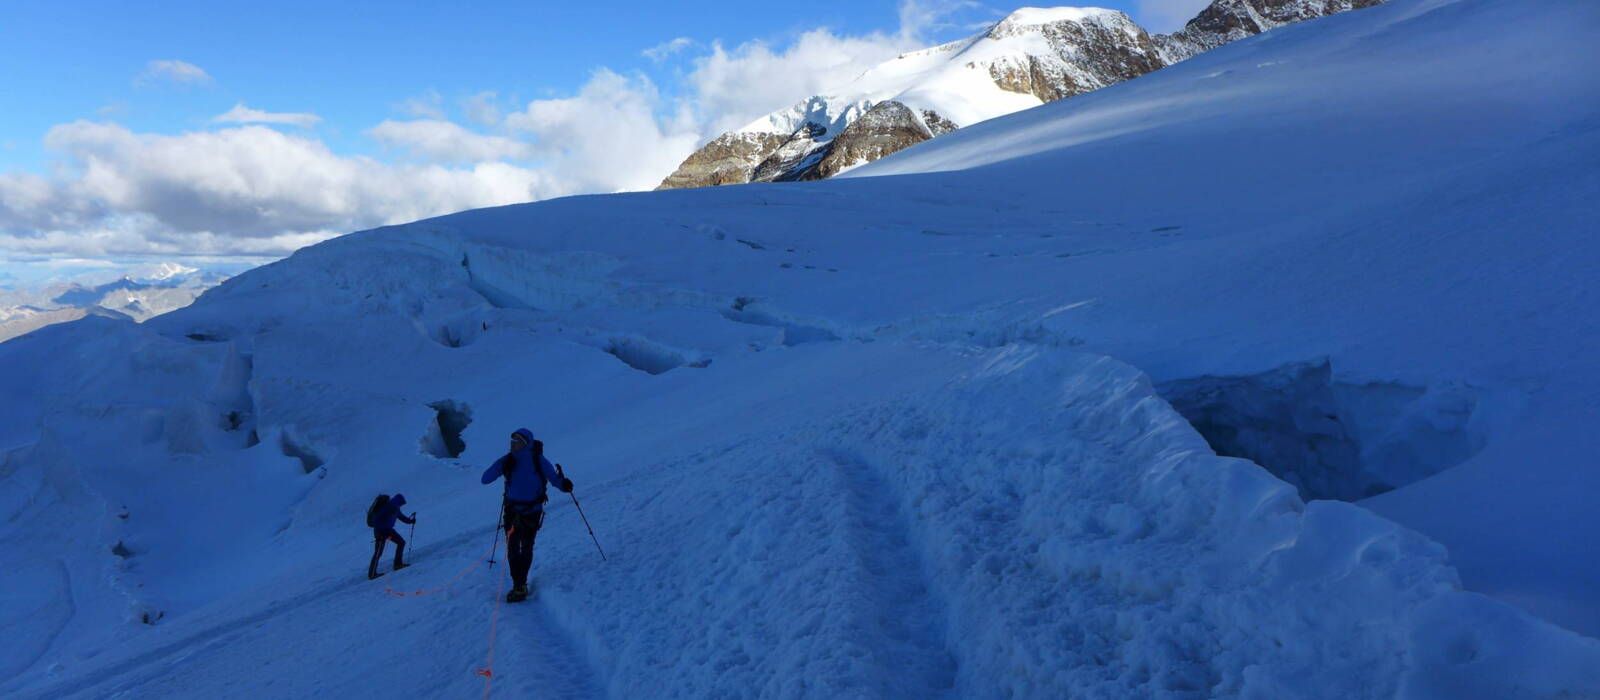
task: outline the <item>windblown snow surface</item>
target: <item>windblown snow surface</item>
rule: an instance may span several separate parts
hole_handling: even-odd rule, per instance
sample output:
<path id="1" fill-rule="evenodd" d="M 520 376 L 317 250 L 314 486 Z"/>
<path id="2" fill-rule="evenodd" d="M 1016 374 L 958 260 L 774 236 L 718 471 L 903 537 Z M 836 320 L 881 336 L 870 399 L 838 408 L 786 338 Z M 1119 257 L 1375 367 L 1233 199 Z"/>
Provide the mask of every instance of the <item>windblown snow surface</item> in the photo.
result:
<path id="1" fill-rule="evenodd" d="M 1285 27 L 1125 84 L 964 129 L 826 182 L 575 198 L 471 212 L 344 236 L 233 279 L 187 308 L 141 324 L 93 317 L 0 343 L 0 572 L 0 694 L 9 697 L 522 697 L 1600 698 L 1600 510 L 1594 507 L 1600 379 L 1593 202 L 1600 196 L 1600 99 L 1589 65 L 1598 9 L 1590 0 L 1397 0 L 1384 6 Z M 602 561 L 570 500 L 557 493 L 539 540 L 531 602 L 504 606 L 505 564 L 488 565 L 499 489 L 476 478 L 523 424 L 564 464 L 609 560 Z M 369 583 L 363 511 L 374 494 L 398 490 L 419 510 L 410 568 Z"/>

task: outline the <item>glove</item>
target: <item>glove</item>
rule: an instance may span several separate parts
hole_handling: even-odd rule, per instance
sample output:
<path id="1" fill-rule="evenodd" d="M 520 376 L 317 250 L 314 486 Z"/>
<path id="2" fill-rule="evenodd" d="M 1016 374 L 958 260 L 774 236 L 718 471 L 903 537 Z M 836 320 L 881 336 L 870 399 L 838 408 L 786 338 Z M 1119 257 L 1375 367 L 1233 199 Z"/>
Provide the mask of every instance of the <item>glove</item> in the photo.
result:
<path id="1" fill-rule="evenodd" d="M 559 487 L 563 492 L 571 493 L 574 487 L 573 482 L 568 478 L 563 477 L 563 480 Z"/>

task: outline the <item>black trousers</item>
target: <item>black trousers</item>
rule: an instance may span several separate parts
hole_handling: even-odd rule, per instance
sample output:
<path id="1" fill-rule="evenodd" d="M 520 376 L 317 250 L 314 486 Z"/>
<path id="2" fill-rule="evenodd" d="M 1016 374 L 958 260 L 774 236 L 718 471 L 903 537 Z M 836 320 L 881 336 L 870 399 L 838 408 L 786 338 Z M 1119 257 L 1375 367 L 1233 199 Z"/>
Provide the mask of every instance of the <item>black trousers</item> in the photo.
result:
<path id="1" fill-rule="evenodd" d="M 374 552 L 369 565 L 369 576 L 376 574 L 377 565 L 381 557 L 387 541 L 393 540 L 397 545 L 394 562 L 396 567 L 402 566 L 403 553 L 406 542 L 394 529 L 374 532 L 375 538 Z"/>
<path id="2" fill-rule="evenodd" d="M 504 526 L 507 533 L 507 555 L 511 576 L 515 587 L 523 589 L 526 585 L 528 573 L 531 567 L 535 540 L 544 516 L 543 509 L 525 513 L 516 511 L 513 506 L 508 506 L 504 513 Z"/>

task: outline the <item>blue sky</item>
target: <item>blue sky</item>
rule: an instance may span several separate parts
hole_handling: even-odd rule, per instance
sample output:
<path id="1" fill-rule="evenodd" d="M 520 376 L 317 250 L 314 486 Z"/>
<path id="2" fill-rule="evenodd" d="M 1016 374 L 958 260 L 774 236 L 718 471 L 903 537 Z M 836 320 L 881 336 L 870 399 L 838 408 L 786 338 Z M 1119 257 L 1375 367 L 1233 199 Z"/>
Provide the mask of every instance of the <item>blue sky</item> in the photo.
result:
<path id="1" fill-rule="evenodd" d="M 332 3 L 292 0 L 261 4 L 84 2 L 0 3 L 0 281 L 27 261 L 81 258 L 99 261 L 166 257 L 267 259 L 346 230 L 462 208 L 576 193 L 648 188 L 700 142 L 842 80 L 899 51 L 964 36 L 1015 7 L 959 0 L 917 0 L 824 4 L 700 2 L 684 6 L 630 1 L 600 4 L 497 1 L 461 4 L 359 1 Z M 1127 12 L 1151 30 L 1171 30 L 1205 0 L 1122 0 L 1098 4 Z"/>
<path id="2" fill-rule="evenodd" d="M 0 111 L 0 137 L 16 146 L 5 158 L 6 164 L 36 167 L 43 161 L 42 135 L 54 124 L 81 118 L 112 118 L 140 132 L 203 127 L 238 101 L 277 112 L 312 112 L 324 118 L 324 138 L 355 149 L 371 145 L 359 136 L 360 129 L 397 114 L 394 106 L 433 89 L 449 99 L 492 89 L 510 100 L 571 94 L 600 66 L 668 75 L 640 51 L 680 36 L 738 44 L 758 38 L 780 44 L 804 30 L 827 26 L 843 36 L 897 29 L 896 4 L 884 2 L 823 9 L 801 21 L 787 4 L 700 2 L 691 10 L 663 10 L 660 3 L 593 4 L 494 2 L 469 7 L 446 4 L 375 2 L 293 2 L 250 4 L 183 2 L 6 3 L 0 6 L 0 78 L 5 94 L 29 107 Z M 201 67 L 213 80 L 203 85 L 133 83 L 149 61 L 171 58 Z"/>

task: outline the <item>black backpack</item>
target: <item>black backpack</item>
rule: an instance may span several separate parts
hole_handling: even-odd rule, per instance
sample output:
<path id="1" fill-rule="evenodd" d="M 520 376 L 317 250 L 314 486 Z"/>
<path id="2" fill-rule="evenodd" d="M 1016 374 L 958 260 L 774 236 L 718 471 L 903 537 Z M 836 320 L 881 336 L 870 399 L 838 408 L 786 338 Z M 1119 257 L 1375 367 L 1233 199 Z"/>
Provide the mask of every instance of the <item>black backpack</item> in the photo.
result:
<path id="1" fill-rule="evenodd" d="M 374 500 L 367 512 L 366 519 L 366 523 L 368 527 L 375 527 L 378 519 L 389 503 L 390 496 L 386 494 L 380 494 Z"/>

